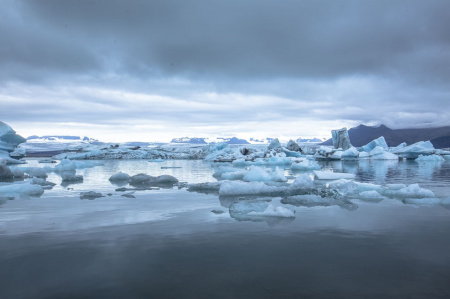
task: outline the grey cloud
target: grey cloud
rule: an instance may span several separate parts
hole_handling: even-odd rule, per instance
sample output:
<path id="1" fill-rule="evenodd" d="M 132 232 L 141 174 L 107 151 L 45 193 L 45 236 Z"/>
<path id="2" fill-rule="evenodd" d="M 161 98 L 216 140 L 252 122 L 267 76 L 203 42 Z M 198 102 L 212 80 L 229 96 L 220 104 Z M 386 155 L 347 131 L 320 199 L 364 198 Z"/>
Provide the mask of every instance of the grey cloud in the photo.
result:
<path id="1" fill-rule="evenodd" d="M 125 72 L 136 76 L 175 75 L 206 78 L 213 76 L 223 80 L 230 80 L 234 77 L 257 78 L 296 77 L 300 78 L 345 76 L 353 74 L 368 75 L 393 72 L 403 75 L 415 75 L 439 80 L 449 78 L 449 63 L 448 56 L 450 19 L 445 15 L 450 9 L 448 1 L 264 1 L 72 1 L 20 1 L 12 12 L 20 17 L 21 21 L 8 25 L 10 29 L 7 51 L 1 57 L 2 61 L 13 60 L 41 70 L 54 67 L 63 70 L 88 71 L 92 70 Z M 434 68 L 437 61 L 441 64 L 441 68 Z M 32 49 L 34 58 L 28 53 Z M 413 70 L 411 64 L 417 65 Z"/>

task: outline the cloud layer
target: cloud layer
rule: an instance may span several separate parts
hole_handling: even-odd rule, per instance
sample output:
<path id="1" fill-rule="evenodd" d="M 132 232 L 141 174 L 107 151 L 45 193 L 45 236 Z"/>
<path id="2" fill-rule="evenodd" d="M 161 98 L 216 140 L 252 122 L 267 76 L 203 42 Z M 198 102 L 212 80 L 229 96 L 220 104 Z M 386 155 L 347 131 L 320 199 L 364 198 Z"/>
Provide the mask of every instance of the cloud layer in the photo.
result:
<path id="1" fill-rule="evenodd" d="M 58 130 L 73 130 L 78 122 L 81 132 L 88 125 L 102 135 L 109 130 L 136 130 L 136 125 L 153 127 L 153 135 L 144 135 L 148 139 L 179 135 L 249 135 L 284 136 L 320 135 L 335 126 L 372 122 L 384 123 L 393 128 L 450 125 L 448 109 L 441 109 L 450 103 L 450 34 L 449 1 L 171 1 L 7 1 L 0 13 L 0 118 L 28 132 L 48 132 L 48 124 L 59 124 Z"/>

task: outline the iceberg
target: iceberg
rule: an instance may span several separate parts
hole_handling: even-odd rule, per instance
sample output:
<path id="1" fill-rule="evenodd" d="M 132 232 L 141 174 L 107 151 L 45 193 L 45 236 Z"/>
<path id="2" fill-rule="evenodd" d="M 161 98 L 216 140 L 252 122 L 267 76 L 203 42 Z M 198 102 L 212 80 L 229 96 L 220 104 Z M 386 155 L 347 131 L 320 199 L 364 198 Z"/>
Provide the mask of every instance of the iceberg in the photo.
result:
<path id="1" fill-rule="evenodd" d="M 297 177 L 294 181 L 292 185 L 293 186 L 296 188 L 311 188 L 314 186 L 314 182 L 313 181 L 309 175 L 305 173 Z"/>
<path id="2" fill-rule="evenodd" d="M 10 157 L 9 153 L 13 152 L 19 144 L 26 142 L 26 139 L 16 133 L 10 126 L 5 123 L 0 121 L 0 160 L 4 160 L 10 164 L 15 164 L 26 163 L 24 162 Z"/>
<path id="3" fill-rule="evenodd" d="M 281 144 L 279 140 L 277 139 L 279 138 L 274 138 L 268 146 L 267 148 L 268 150 L 272 150 L 281 148 Z"/>
<path id="4" fill-rule="evenodd" d="M 301 148 L 300 147 L 295 141 L 291 140 L 290 139 L 286 146 L 286 149 L 292 152 L 302 152 Z"/>
<path id="5" fill-rule="evenodd" d="M 418 155 L 420 156 L 414 160 L 417 162 L 444 162 L 445 160 L 442 156 L 438 155 L 428 155 L 426 156 L 422 155 Z"/>
<path id="6" fill-rule="evenodd" d="M 376 148 L 376 147 L 380 147 L 384 149 L 384 150 L 388 150 L 389 148 L 383 136 L 382 136 L 378 138 L 361 147 L 359 150 L 360 151 L 369 152 Z"/>
<path id="7" fill-rule="evenodd" d="M 381 146 L 376 146 L 374 149 L 369 152 L 369 155 L 370 159 L 375 160 L 397 160 L 399 159 L 398 156 L 385 150 L 386 149 Z"/>
<path id="8" fill-rule="evenodd" d="M 350 148 L 344 151 L 341 156 L 343 160 L 348 160 L 357 159 L 359 156 L 359 151 L 354 147 L 350 147 Z"/>
<path id="9" fill-rule="evenodd" d="M 399 157 L 407 159 L 415 159 L 419 157 L 419 155 L 430 155 L 434 154 L 436 150 L 435 149 L 433 145 L 430 141 L 421 141 L 414 144 L 405 147 L 395 151 L 393 153 L 397 154 Z"/>
<path id="10" fill-rule="evenodd" d="M 346 150 L 352 147 L 348 133 L 347 128 L 343 128 L 338 130 L 333 130 L 331 131 L 332 135 L 332 139 L 334 148 L 336 149 L 340 148 L 344 150 Z"/>
<path id="11" fill-rule="evenodd" d="M 278 217 L 295 217 L 295 211 L 281 206 L 275 206 L 271 204 L 269 204 L 264 211 L 260 212 L 254 211 L 248 213 L 247 215 L 259 216 Z"/>

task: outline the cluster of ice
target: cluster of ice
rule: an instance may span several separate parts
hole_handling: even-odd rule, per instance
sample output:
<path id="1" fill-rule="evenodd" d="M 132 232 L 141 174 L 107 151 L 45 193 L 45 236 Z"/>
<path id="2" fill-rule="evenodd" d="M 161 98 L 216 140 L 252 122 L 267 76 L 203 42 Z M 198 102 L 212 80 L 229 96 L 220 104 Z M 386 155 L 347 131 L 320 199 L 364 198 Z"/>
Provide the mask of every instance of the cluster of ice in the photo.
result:
<path id="1" fill-rule="evenodd" d="M 10 126 L 5 123 L 0 121 L 0 160 L 5 160 L 9 164 L 20 164 L 25 162 L 15 159 L 11 158 L 9 153 L 14 152 L 14 151 L 18 145 L 26 141 L 26 139 L 17 134 Z"/>

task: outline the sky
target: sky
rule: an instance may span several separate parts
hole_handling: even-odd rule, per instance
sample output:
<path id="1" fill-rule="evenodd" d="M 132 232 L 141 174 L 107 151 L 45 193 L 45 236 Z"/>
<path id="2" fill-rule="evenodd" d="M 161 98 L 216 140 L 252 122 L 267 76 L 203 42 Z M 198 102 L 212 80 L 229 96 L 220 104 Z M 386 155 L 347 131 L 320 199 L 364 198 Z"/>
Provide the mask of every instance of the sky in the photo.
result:
<path id="1" fill-rule="evenodd" d="M 21 135 L 84 135 L 104 141 L 168 141 L 175 137 L 278 137 L 282 139 L 319 136 L 330 137 L 330 130 L 364 124 L 384 124 L 392 128 L 433 127 L 450 125 L 450 1 L 426 0 L 369 0 L 365 1 L 333 0 L 289 1 L 240 0 L 88 1 L 47 0 L 33 1 L 4 0 L 0 12 L 0 120 L 6 122 Z"/>

